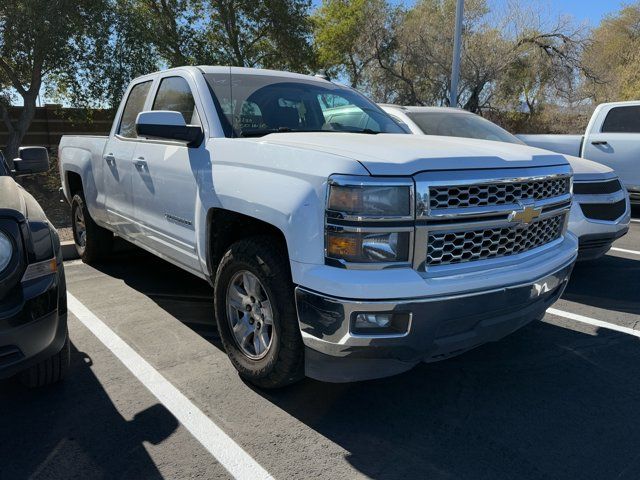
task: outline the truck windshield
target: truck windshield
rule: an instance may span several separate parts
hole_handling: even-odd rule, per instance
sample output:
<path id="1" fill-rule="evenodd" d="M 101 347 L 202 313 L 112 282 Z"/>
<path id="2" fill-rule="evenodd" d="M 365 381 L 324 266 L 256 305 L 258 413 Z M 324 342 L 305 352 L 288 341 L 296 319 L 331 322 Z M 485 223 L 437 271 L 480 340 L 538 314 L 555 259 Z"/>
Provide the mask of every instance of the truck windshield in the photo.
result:
<path id="1" fill-rule="evenodd" d="M 397 123 L 376 105 L 355 91 L 329 82 L 265 75 L 237 74 L 205 74 L 228 137 L 255 137 L 278 132 L 346 132 L 370 134 L 385 133 L 405 133 Z"/>
<path id="2" fill-rule="evenodd" d="M 469 113 L 451 112 L 451 113 L 439 111 L 437 112 L 405 112 L 418 126 L 426 135 L 435 135 L 459 137 L 471 138 L 504 142 L 518 144 L 524 144 L 521 140 L 495 124 L 479 116 Z"/>

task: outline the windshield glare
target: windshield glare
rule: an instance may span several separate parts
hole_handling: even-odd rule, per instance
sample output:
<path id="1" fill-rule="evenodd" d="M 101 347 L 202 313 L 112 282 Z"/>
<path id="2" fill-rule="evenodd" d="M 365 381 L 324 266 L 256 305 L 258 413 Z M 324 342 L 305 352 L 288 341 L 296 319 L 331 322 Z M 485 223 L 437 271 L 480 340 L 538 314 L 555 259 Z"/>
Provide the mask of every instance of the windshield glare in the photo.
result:
<path id="1" fill-rule="evenodd" d="M 376 105 L 355 91 L 329 82 L 307 80 L 265 75 L 233 74 L 205 74 L 206 79 L 211 88 L 220 116 L 225 122 L 225 132 L 228 137 L 259 136 L 277 132 L 307 132 L 312 131 L 368 133 L 406 133 L 391 118 Z"/>
<path id="2" fill-rule="evenodd" d="M 497 141 L 518 144 L 524 144 L 521 140 L 495 124 L 477 115 L 466 113 L 450 112 L 405 112 L 411 120 L 416 123 L 423 133 L 430 135 L 452 136 Z"/>

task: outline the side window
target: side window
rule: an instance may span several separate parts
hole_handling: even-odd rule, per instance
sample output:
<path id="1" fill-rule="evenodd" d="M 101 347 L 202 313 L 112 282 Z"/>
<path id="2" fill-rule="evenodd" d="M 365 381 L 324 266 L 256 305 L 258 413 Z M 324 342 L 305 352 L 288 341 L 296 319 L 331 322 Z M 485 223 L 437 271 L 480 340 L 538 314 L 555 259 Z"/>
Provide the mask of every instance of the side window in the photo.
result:
<path id="1" fill-rule="evenodd" d="M 167 110 L 180 112 L 183 116 L 186 124 L 200 125 L 200 120 L 196 109 L 193 95 L 187 81 L 181 77 L 168 77 L 162 79 L 152 106 L 152 110 Z"/>
<path id="2" fill-rule="evenodd" d="M 627 106 L 623 107 L 616 107 L 611 109 L 604 120 L 601 131 L 604 133 L 640 133 L 640 106 Z"/>
<path id="3" fill-rule="evenodd" d="M 136 138 L 135 123 L 138 114 L 143 110 L 146 98 L 152 83 L 151 81 L 136 84 L 132 89 L 126 102 L 119 125 L 118 134 L 128 138 Z"/>

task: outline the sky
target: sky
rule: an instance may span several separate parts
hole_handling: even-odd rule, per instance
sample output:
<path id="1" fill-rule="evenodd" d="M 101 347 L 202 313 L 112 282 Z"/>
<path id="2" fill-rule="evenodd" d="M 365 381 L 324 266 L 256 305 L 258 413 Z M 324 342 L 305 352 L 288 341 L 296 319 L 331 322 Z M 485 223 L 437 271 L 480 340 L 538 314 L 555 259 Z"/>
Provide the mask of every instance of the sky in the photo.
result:
<path id="1" fill-rule="evenodd" d="M 597 26 L 600 21 L 607 13 L 611 13 L 619 10 L 626 3 L 630 3 L 631 0 L 626 2 L 618 0 L 535 0 L 544 8 L 556 15 L 571 15 L 579 22 L 586 22 L 593 26 Z M 415 3 L 415 0 L 391 0 L 391 3 L 409 5 Z M 496 6 L 504 3 L 505 0 L 488 0 L 489 6 Z M 316 6 L 320 4 L 322 0 L 312 0 L 313 5 Z"/>
<path id="2" fill-rule="evenodd" d="M 586 22 L 593 26 L 597 26 L 606 14 L 615 12 L 620 10 L 627 2 L 616 0 L 541 0 L 539 3 L 555 15 L 570 15 L 580 22 Z M 501 3 L 497 0 L 489 0 L 489 5 Z"/>

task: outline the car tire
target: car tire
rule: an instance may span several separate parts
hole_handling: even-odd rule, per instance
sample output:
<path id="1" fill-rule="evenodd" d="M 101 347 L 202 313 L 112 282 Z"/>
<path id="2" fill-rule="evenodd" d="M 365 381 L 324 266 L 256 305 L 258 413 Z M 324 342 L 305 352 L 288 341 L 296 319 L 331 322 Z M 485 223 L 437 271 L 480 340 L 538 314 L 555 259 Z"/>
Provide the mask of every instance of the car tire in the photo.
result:
<path id="1" fill-rule="evenodd" d="M 92 218 L 87 208 L 83 194 L 79 192 L 72 197 L 71 207 L 72 227 L 74 240 L 78 254 L 82 261 L 89 264 L 97 262 L 108 257 L 112 250 L 113 244 L 113 234 L 112 232 L 97 225 Z"/>
<path id="2" fill-rule="evenodd" d="M 65 342 L 62 348 L 59 352 L 52 356 L 31 367 L 20 374 L 19 379 L 22 384 L 29 388 L 37 388 L 57 383 L 64 379 L 68 370 L 70 362 L 70 344 L 68 332 L 67 331 Z"/>
<path id="3" fill-rule="evenodd" d="M 232 363 L 242 377 L 258 387 L 270 389 L 283 387 L 304 378 L 304 348 L 298 324 L 294 298 L 294 291 L 286 251 L 271 237 L 261 236 L 242 240 L 232 245 L 224 255 L 217 269 L 214 285 L 215 311 L 219 333 L 224 347 Z M 245 292 L 245 296 L 258 302 L 252 312 L 248 312 L 246 316 L 257 314 L 253 332 L 243 347 L 235 332 L 241 320 L 232 326 L 236 316 L 244 315 L 243 311 L 235 307 L 231 297 L 236 298 L 237 292 Z M 258 356 L 259 348 L 250 346 L 256 344 L 256 333 L 261 326 L 258 316 L 262 318 L 263 323 L 261 332 L 270 338 L 268 347 Z M 259 282 L 256 287 L 256 299 L 248 294 L 249 290 L 241 284 L 245 278 L 256 278 Z"/>

